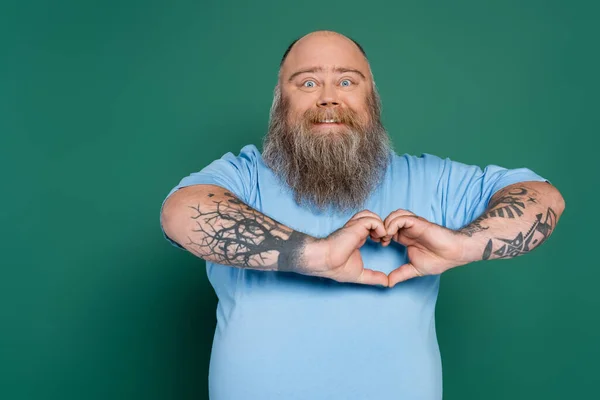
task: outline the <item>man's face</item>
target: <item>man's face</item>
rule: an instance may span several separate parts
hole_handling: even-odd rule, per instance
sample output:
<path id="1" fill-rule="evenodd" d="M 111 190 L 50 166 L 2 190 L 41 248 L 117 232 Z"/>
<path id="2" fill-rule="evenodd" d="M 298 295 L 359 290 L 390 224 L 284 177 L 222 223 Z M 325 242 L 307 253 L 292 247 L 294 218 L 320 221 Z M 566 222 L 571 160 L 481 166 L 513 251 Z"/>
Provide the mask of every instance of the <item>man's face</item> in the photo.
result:
<path id="1" fill-rule="evenodd" d="M 332 134 L 348 129 L 351 123 L 363 126 L 370 122 L 367 101 L 368 97 L 373 89 L 371 74 L 367 61 L 354 43 L 344 37 L 316 35 L 312 37 L 305 38 L 297 43 L 288 56 L 280 72 L 280 82 L 281 94 L 288 104 L 288 124 L 293 125 L 303 124 L 313 134 Z"/>
<path id="2" fill-rule="evenodd" d="M 389 161 L 390 149 L 389 138 L 380 120 L 380 104 L 378 95 L 373 85 L 368 64 L 354 43 L 342 36 L 314 36 L 310 35 L 295 44 L 282 68 L 272 107 L 268 133 L 263 145 L 263 160 L 293 191 L 297 201 L 321 209 L 331 206 L 338 211 L 356 210 L 361 207 L 381 178 Z"/>

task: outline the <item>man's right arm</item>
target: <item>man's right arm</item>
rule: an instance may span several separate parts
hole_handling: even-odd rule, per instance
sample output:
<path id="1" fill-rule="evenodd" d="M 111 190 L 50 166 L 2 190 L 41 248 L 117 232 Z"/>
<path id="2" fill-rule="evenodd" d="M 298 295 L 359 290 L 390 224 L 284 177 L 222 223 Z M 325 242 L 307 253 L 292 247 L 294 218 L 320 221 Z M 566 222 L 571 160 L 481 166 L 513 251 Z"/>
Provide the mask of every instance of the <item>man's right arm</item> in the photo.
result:
<path id="1" fill-rule="evenodd" d="M 341 228 L 324 239 L 319 239 L 294 230 L 278 222 L 247 205 L 227 190 L 219 186 L 199 184 L 179 189 L 166 200 L 161 213 L 161 225 L 166 235 L 192 253 L 205 260 L 228 266 L 268 271 L 288 271 L 308 275 L 327 277 L 342 282 L 350 282 L 387 285 L 387 276 L 381 272 L 364 269 L 359 250 L 369 236 L 375 239 L 386 234 L 382 221 L 373 213 L 366 211 L 357 214 Z"/>
<path id="2" fill-rule="evenodd" d="M 287 227 L 268 217 L 247 205 L 222 187 L 211 185 L 194 185 L 180 189 L 169 197 L 165 203 L 161 215 L 161 223 L 167 236 L 192 253 L 208 261 L 230 266 L 262 270 L 291 271 L 307 274 L 310 263 L 306 253 L 307 244 L 316 243 L 317 239 Z"/>

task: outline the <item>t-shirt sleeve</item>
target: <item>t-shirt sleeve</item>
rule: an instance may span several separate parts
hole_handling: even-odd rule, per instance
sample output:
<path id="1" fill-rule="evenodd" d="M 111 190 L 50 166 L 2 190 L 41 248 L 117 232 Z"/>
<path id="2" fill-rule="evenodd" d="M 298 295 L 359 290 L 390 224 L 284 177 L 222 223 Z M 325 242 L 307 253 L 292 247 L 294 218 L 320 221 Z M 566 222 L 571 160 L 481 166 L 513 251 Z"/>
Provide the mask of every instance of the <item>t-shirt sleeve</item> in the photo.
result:
<path id="1" fill-rule="evenodd" d="M 163 201 L 161 207 L 161 211 L 167 199 L 179 189 L 189 186 L 201 184 L 209 184 L 219 186 L 229 191 L 245 203 L 250 203 L 250 199 L 254 196 L 256 188 L 257 170 L 257 165 L 261 154 L 253 144 L 243 147 L 238 156 L 230 152 L 226 153 L 219 159 L 215 160 L 201 170 L 184 177 L 176 186 L 172 188 Z M 176 247 L 183 248 L 178 244 L 169 238 L 165 233 L 161 226 L 161 230 L 164 238 Z"/>
<path id="2" fill-rule="evenodd" d="M 447 158 L 443 160 L 439 159 L 440 174 L 437 184 L 437 198 L 440 203 L 444 225 L 451 229 L 457 229 L 468 224 L 484 212 L 492 196 L 501 189 L 512 184 L 528 181 L 548 181 L 528 168 L 507 169 L 496 165 L 489 165 L 482 169 L 478 166 L 460 163 Z"/>

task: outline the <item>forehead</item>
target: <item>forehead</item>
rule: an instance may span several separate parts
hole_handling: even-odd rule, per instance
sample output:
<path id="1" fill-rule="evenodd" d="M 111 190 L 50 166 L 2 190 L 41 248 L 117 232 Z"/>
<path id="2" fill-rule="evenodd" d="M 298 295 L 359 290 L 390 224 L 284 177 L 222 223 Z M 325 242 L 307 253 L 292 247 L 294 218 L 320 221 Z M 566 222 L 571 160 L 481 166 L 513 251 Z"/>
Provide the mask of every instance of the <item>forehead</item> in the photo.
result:
<path id="1" fill-rule="evenodd" d="M 370 75 L 368 64 L 364 56 L 357 46 L 350 40 L 342 36 L 336 35 L 331 35 L 325 36 L 317 35 L 306 37 L 301 39 L 293 46 L 286 59 L 281 69 L 281 77 L 284 79 L 299 70 L 317 67 L 323 67 L 327 70 L 333 70 L 338 67 L 353 68 L 362 72 L 365 77 Z"/>

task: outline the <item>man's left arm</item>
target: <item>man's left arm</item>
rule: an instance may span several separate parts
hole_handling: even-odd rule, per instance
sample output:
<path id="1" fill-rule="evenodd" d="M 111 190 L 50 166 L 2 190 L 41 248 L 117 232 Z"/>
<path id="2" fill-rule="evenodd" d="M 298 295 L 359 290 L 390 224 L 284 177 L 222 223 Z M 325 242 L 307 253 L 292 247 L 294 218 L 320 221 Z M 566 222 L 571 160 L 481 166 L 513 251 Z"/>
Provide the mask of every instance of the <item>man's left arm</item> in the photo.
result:
<path id="1" fill-rule="evenodd" d="M 557 189 L 547 182 L 525 181 L 507 186 L 499 190 L 491 197 L 483 214 L 464 227 L 454 230 L 435 224 L 407 210 L 399 209 L 391 213 L 384 222 L 387 235 L 379 239 L 385 247 L 393 240 L 407 247 L 408 262 L 400 266 L 388 275 L 389 286 L 418 276 L 440 274 L 449 269 L 474 262 L 483 260 L 511 258 L 527 253 L 542 244 L 552 233 L 565 207 L 565 201 Z"/>
<path id="2" fill-rule="evenodd" d="M 529 181 L 510 185 L 496 192 L 489 202 L 485 212 L 469 224 L 456 231 L 466 237 L 463 245 L 464 259 L 468 262 L 482 260 L 512 258 L 529 252 L 543 243 L 552 233 L 565 207 L 565 202 L 559 191 L 553 186 L 546 182 Z"/>

